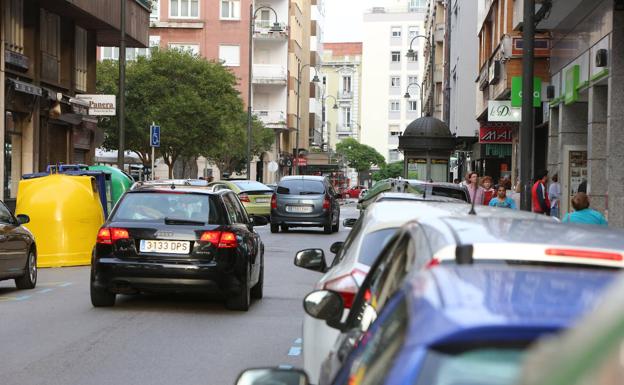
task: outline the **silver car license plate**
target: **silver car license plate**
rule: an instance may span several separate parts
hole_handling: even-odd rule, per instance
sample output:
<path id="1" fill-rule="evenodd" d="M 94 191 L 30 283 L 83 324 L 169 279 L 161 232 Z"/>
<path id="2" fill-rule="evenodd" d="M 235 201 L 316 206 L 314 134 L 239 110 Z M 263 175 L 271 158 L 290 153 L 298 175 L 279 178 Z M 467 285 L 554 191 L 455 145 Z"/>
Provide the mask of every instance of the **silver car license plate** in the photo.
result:
<path id="1" fill-rule="evenodd" d="M 254 201 L 257 203 L 269 203 L 270 199 L 266 198 L 258 198 Z"/>
<path id="2" fill-rule="evenodd" d="M 309 206 L 295 206 L 287 205 L 286 207 L 286 211 L 292 213 L 310 213 L 313 211 L 313 207 Z"/>
<path id="3" fill-rule="evenodd" d="M 186 241 L 177 241 L 155 240 L 140 240 L 140 252 L 153 253 L 176 254 L 189 254 L 190 250 L 190 242 Z"/>

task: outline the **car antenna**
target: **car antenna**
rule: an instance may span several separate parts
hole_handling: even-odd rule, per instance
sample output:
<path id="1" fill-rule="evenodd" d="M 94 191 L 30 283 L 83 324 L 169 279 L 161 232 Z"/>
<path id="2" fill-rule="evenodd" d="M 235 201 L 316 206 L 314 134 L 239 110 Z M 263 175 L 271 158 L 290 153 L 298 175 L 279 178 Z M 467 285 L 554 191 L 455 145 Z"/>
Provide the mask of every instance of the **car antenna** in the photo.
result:
<path id="1" fill-rule="evenodd" d="M 471 198 L 471 208 L 469 212 L 469 215 L 477 215 L 475 209 L 475 201 L 477 189 L 477 186 L 475 186 L 474 193 L 474 197 L 472 200 Z"/>
<path id="2" fill-rule="evenodd" d="M 176 188 L 175 184 L 173 181 L 170 187 L 172 189 L 170 190 L 175 190 Z"/>

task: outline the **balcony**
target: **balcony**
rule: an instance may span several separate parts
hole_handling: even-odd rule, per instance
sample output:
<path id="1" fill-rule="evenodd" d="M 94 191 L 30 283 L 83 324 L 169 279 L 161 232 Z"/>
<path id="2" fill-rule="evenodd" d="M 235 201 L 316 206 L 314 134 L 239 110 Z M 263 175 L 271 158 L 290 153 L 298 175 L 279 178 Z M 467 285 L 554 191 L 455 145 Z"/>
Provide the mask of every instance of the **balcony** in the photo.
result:
<path id="1" fill-rule="evenodd" d="M 348 91 L 344 90 L 338 93 L 338 99 L 341 100 L 352 100 L 354 95 L 352 91 Z"/>
<path id="2" fill-rule="evenodd" d="M 273 41 L 277 41 L 284 42 L 288 40 L 289 31 L 287 23 L 279 23 L 280 27 L 282 28 L 282 32 L 276 32 L 270 31 L 274 23 L 269 20 L 256 20 L 254 30 L 254 39 L 258 40 Z"/>
<path id="3" fill-rule="evenodd" d="M 277 130 L 286 130 L 286 115 L 284 111 L 260 110 L 254 110 L 254 114 L 266 127 L 271 128 Z"/>
<path id="4" fill-rule="evenodd" d="M 437 23 L 435 27 L 434 36 L 434 40 L 439 43 L 444 42 L 445 32 L 445 24 L 443 23 Z"/>
<path id="5" fill-rule="evenodd" d="M 443 81 L 443 65 L 441 64 L 436 64 L 434 68 L 434 82 L 437 83 L 442 83 Z"/>
<path id="6" fill-rule="evenodd" d="M 287 83 L 287 72 L 286 67 L 278 64 L 253 64 L 253 84 L 263 84 L 286 85 Z"/>

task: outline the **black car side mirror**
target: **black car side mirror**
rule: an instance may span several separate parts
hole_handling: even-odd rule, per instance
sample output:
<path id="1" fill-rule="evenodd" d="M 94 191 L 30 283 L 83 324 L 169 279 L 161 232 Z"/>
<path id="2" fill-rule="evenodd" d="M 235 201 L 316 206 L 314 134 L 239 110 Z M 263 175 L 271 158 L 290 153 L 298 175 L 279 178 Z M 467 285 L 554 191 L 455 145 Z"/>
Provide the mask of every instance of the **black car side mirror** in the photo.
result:
<path id="1" fill-rule="evenodd" d="M 262 216 L 251 216 L 250 221 L 251 219 L 251 225 L 255 227 L 256 226 L 264 226 L 268 224 L 269 222 L 267 218 Z"/>
<path id="2" fill-rule="evenodd" d="M 258 368 L 256 369 L 247 369 L 240 374 L 236 382 L 236 385 L 309 385 L 309 379 L 307 375 L 303 370 L 297 369 L 275 368 Z"/>
<path id="3" fill-rule="evenodd" d="M 24 214 L 18 214 L 16 217 L 18 225 L 21 225 L 26 224 L 30 222 L 30 218 L 28 215 Z"/>
<path id="4" fill-rule="evenodd" d="M 295 266 L 319 272 L 324 272 L 327 270 L 327 266 L 323 249 L 306 249 L 300 251 L 296 254 L 294 262 Z"/>
<path id="5" fill-rule="evenodd" d="M 343 226 L 347 228 L 351 228 L 354 227 L 357 220 L 356 218 L 348 218 L 343 220 Z"/>
<path id="6" fill-rule="evenodd" d="M 326 321 L 329 327 L 339 328 L 339 324 L 343 314 L 344 303 L 342 298 L 338 293 L 327 290 L 319 290 L 310 293 L 305 298 L 303 303 L 305 312 L 313 318 Z"/>
<path id="7" fill-rule="evenodd" d="M 344 244 L 344 242 L 338 241 L 340 242 L 335 242 L 330 246 L 330 250 L 333 254 L 337 254 L 343 246 Z"/>

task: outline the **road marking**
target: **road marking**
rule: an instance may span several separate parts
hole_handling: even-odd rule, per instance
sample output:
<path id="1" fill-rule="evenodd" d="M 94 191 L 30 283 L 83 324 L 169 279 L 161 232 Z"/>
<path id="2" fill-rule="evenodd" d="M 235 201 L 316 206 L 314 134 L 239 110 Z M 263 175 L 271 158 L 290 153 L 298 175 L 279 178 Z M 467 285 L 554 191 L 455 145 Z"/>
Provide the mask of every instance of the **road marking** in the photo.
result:
<path id="1" fill-rule="evenodd" d="M 54 290 L 55 289 L 50 288 L 46 288 L 46 289 L 41 290 L 36 293 L 39 293 L 44 294 L 50 292 Z"/>
<path id="2" fill-rule="evenodd" d="M 293 368 L 293 366 L 291 365 L 279 365 L 278 368 L 280 369 L 284 369 L 289 370 Z"/>
<path id="3" fill-rule="evenodd" d="M 0 297 L 0 302 L 6 302 L 14 300 L 14 297 Z"/>
<path id="4" fill-rule="evenodd" d="M 67 287 L 73 284 L 72 282 L 67 282 L 60 284 L 59 287 Z"/>
<path id="5" fill-rule="evenodd" d="M 21 300 L 25 300 L 31 298 L 31 296 L 29 295 L 25 295 L 18 297 L 14 297 L 14 300 L 21 301 Z"/>
<path id="6" fill-rule="evenodd" d="M 302 348 L 299 346 L 292 346 L 289 351 L 288 354 L 290 356 L 298 356 L 301 354 Z"/>

